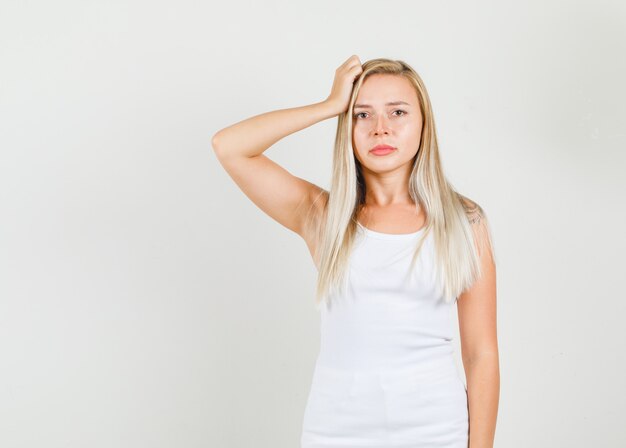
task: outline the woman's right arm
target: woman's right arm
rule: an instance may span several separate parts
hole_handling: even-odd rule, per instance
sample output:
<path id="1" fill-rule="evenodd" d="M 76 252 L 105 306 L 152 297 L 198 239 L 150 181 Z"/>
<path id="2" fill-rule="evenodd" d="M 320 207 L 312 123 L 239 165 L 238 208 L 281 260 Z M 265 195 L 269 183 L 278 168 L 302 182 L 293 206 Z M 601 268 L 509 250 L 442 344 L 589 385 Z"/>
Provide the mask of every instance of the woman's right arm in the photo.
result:
<path id="1" fill-rule="evenodd" d="M 334 106 L 326 101 L 300 107 L 273 111 L 252 117 L 217 132 L 212 139 L 212 145 L 219 162 L 244 193 L 263 211 L 282 225 L 303 236 L 305 217 L 316 196 L 323 190 L 314 184 L 293 175 L 281 166 L 264 155 L 263 152 L 284 137 L 318 122 L 336 115 Z"/>
<path id="2" fill-rule="evenodd" d="M 277 110 L 257 115 L 220 130 L 213 136 L 212 144 L 218 157 L 252 157 L 261 155 L 264 151 L 283 138 L 323 120 L 330 118 L 339 114 L 335 105 L 326 100 L 315 104 L 292 108 Z"/>
<path id="3" fill-rule="evenodd" d="M 352 56 L 337 69 L 332 91 L 328 98 L 324 101 L 304 106 L 278 110 L 260 114 L 234 124 L 219 131 L 212 137 L 212 145 L 219 162 L 244 193 L 262 210 L 279 223 L 304 237 L 304 227 L 306 216 L 315 200 L 324 190 L 314 184 L 293 175 L 264 155 L 264 151 L 286 136 L 343 112 L 347 107 L 354 80 L 362 71 L 360 62 L 356 56 Z"/>

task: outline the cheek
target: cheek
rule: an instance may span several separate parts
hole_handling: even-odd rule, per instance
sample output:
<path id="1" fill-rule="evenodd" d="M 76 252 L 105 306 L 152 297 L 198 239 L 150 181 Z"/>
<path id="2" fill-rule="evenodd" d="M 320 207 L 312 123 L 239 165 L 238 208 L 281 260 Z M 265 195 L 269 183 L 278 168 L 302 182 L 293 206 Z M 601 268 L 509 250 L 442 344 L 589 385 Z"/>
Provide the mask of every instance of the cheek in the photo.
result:
<path id="1" fill-rule="evenodd" d="M 357 147 L 359 147 L 366 143 L 367 137 L 367 132 L 362 129 L 364 128 L 360 127 L 355 127 L 357 128 L 353 128 L 352 139 L 354 143 Z"/>
<path id="2" fill-rule="evenodd" d="M 397 134 L 403 138 L 401 139 L 412 142 L 417 141 L 419 142 L 421 135 L 421 129 L 413 124 L 404 124 L 397 127 L 396 130 Z"/>
<path id="3" fill-rule="evenodd" d="M 418 132 L 418 130 L 414 123 L 408 122 L 404 121 L 406 122 L 401 122 L 397 124 L 396 129 L 399 133 L 400 132 L 407 134 L 414 134 Z"/>

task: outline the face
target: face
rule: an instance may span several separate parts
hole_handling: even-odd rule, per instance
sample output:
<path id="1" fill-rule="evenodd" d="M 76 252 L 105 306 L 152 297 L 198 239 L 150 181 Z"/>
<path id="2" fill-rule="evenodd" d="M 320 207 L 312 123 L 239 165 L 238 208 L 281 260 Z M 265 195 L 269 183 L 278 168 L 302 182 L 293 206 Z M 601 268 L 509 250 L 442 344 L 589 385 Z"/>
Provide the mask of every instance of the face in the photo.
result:
<path id="1" fill-rule="evenodd" d="M 363 168 L 375 172 L 384 172 L 403 167 L 412 168 L 412 161 L 418 150 L 421 138 L 422 118 L 416 91 L 412 84 L 403 76 L 384 74 L 370 75 L 363 83 L 357 97 L 353 113 L 353 133 L 352 140 L 356 158 L 361 162 Z M 372 151 L 377 145 L 389 145 L 395 149 L 389 151 Z"/>

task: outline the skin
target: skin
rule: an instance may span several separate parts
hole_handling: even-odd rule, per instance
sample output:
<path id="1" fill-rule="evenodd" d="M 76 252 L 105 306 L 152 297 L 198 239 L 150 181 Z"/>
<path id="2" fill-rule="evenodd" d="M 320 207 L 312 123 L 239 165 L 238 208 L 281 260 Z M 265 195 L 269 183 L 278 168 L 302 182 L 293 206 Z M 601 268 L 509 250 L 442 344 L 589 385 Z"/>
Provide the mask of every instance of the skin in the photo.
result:
<path id="1" fill-rule="evenodd" d="M 499 358 L 497 338 L 496 271 L 494 261 L 489 250 L 483 250 L 480 257 L 481 267 L 483 274 L 470 288 L 460 295 L 457 301 L 457 309 L 460 332 L 461 351 L 467 383 L 470 433 L 469 448 L 492 448 L 494 442 L 500 390 Z M 474 225 L 475 240 L 481 241 L 484 236 L 484 223 L 479 220 Z"/>

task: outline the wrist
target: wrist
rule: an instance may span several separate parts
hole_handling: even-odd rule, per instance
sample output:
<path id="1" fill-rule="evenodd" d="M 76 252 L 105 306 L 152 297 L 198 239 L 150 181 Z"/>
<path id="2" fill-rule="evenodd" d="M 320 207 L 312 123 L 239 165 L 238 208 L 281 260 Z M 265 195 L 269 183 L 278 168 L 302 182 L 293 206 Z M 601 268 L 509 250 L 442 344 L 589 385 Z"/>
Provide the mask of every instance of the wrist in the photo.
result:
<path id="1" fill-rule="evenodd" d="M 319 103 L 323 105 L 330 117 L 333 117 L 338 115 L 344 111 L 335 101 L 330 99 L 327 99 Z"/>

